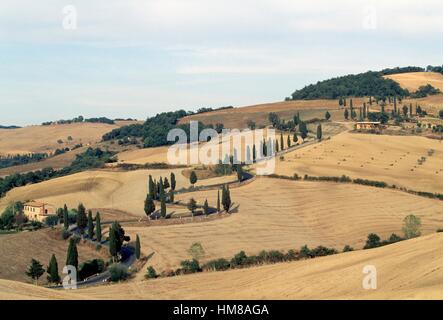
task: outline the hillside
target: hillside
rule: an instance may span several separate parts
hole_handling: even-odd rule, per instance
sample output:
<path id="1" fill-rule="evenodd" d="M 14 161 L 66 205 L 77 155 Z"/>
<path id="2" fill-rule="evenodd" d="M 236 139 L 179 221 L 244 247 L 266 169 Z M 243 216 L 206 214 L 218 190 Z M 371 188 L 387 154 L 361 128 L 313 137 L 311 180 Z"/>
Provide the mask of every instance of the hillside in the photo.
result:
<path id="1" fill-rule="evenodd" d="M 137 281 L 109 286 L 105 290 L 101 287 L 70 291 L 56 291 L 10 281 L 0 280 L 0 299 L 108 299 L 112 297 L 116 299 L 215 299 L 219 300 L 232 299 L 378 299 L 442 299 L 443 273 L 441 267 L 443 260 L 441 253 L 443 249 L 443 234 L 433 234 L 427 236 L 371 250 L 358 251 L 321 258 L 224 272 L 208 273 L 148 281 Z M 377 290 L 366 290 L 362 289 L 363 269 L 366 265 L 376 265 L 378 277 Z"/>
<path id="2" fill-rule="evenodd" d="M 384 76 L 384 77 L 392 80 L 396 82 L 403 88 L 413 92 L 417 91 L 419 87 L 424 86 L 430 84 L 434 87 L 439 89 L 443 92 L 443 74 L 434 72 L 414 72 L 410 73 L 406 73 L 396 74 Z"/>
<path id="3" fill-rule="evenodd" d="M 0 155 L 15 154 L 40 153 L 51 153 L 58 149 L 69 147 L 70 148 L 80 143 L 85 146 L 92 145 L 100 141 L 104 134 L 116 128 L 129 124 L 131 122 L 123 121 L 113 125 L 98 123 L 76 123 L 59 125 L 37 126 L 32 126 L 16 129 L 0 129 Z M 60 139 L 63 143 L 58 143 Z M 72 140 L 68 139 L 70 136 Z"/>

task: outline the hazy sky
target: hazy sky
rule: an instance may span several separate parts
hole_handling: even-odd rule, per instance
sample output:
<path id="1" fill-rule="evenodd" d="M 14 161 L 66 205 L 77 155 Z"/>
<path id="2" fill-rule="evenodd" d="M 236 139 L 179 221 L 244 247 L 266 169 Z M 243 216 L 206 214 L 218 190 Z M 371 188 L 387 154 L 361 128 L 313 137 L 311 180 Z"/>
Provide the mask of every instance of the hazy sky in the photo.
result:
<path id="1" fill-rule="evenodd" d="M 443 64 L 443 2 L 439 0 L 404 1 L 312 0 L 308 1 L 286 0 L 93 0 L 0 0 L 0 124 L 32 124 L 77 116 L 135 117 L 142 119 L 159 112 L 181 108 L 192 110 L 201 107 L 237 106 L 282 100 L 296 89 L 315 81 L 339 75 L 397 66 Z"/>

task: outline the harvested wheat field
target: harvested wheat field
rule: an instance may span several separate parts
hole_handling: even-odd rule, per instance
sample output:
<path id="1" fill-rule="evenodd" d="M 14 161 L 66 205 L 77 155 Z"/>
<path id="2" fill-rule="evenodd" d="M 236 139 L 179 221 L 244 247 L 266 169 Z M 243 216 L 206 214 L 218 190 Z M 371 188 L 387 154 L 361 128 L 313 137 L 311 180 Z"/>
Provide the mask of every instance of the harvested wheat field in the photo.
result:
<path id="1" fill-rule="evenodd" d="M 403 88 L 413 92 L 418 91 L 419 87 L 424 86 L 428 84 L 443 91 L 443 74 L 438 73 L 434 72 L 413 72 L 409 73 L 403 73 L 384 76 L 386 78 L 391 79 L 398 83 Z"/>
<path id="2" fill-rule="evenodd" d="M 103 135 L 108 132 L 123 125 L 131 123 L 125 121 L 123 122 L 118 122 L 114 125 L 95 123 L 78 123 L 59 125 L 37 126 L 32 126 L 16 129 L 0 129 L 0 155 L 15 154 L 40 153 L 52 153 L 58 148 L 71 148 L 77 144 L 81 143 L 85 146 L 94 144 L 100 141 Z M 69 136 L 73 140 L 68 140 Z M 60 139 L 63 143 L 58 143 Z"/>
<path id="3" fill-rule="evenodd" d="M 371 250 L 357 251 L 317 259 L 271 265 L 234 271 L 208 273 L 147 281 L 136 281 L 104 287 L 96 287 L 72 291 L 56 291 L 0 279 L 0 299 L 108 299 L 112 297 L 116 299 L 211 299 L 224 300 L 227 296 L 231 299 L 380 299 L 443 299 L 443 272 L 441 268 L 443 261 L 441 253 L 443 249 L 443 234 L 434 234 Z M 363 269 L 366 265 L 374 265 L 377 270 L 377 290 L 362 289 Z"/>
<path id="4" fill-rule="evenodd" d="M 316 118 L 323 119 L 326 111 L 329 111 L 334 119 L 342 118 L 343 110 L 339 108 L 338 100 L 297 100 L 256 105 L 215 111 L 189 116 L 182 119 L 179 123 L 186 123 L 192 120 L 196 121 L 200 121 L 206 124 L 212 124 L 223 123 L 226 128 L 236 128 L 240 129 L 248 127 L 248 121 L 252 120 L 258 125 L 269 125 L 268 116 L 270 112 L 274 112 L 284 119 L 291 119 L 298 111 L 303 120 Z M 362 105 L 365 100 L 364 98 L 354 98 L 355 105 Z"/>
<path id="5" fill-rule="evenodd" d="M 351 133 L 346 132 L 338 135 L 329 140 L 294 151 L 285 155 L 283 161 L 277 160 L 276 170 L 277 174 L 292 176 L 296 173 L 300 175 L 308 174 L 318 176 L 337 176 L 346 175 L 352 178 L 361 178 L 386 182 L 418 191 L 423 191 L 443 193 L 443 145 L 440 141 L 414 136 L 400 136 L 378 135 Z M 424 157 L 425 161 L 418 161 Z"/>
<path id="6" fill-rule="evenodd" d="M 386 239 L 392 233 L 400 234 L 404 217 L 409 214 L 414 214 L 422 218 L 423 233 L 431 233 L 443 225 L 443 201 L 420 197 L 397 191 L 347 184 L 295 181 L 266 178 L 259 179 L 243 186 L 231 189 L 231 197 L 234 203 L 231 216 L 220 220 L 203 223 L 149 227 L 126 227 L 125 230 L 131 235 L 140 234 L 143 252 L 147 255 L 154 253 L 150 263 L 159 271 L 178 267 L 180 261 L 188 258 L 187 249 L 195 242 L 201 242 L 206 252 L 203 262 L 215 258 L 229 258 L 241 250 L 255 255 L 262 250 L 279 250 L 298 249 L 305 244 L 312 246 L 322 245 L 336 248 L 340 250 L 347 244 L 360 248 L 364 243 L 368 234 L 374 232 Z M 187 203 L 192 196 L 201 205 L 207 198 L 210 206 L 216 206 L 217 191 L 205 191 L 179 195 L 175 198 Z"/>
<path id="7" fill-rule="evenodd" d="M 61 229 L 45 229 L 41 230 L 0 236 L 0 278 L 17 281 L 30 282 L 30 279 L 24 274 L 32 258 L 36 259 L 42 263 L 45 269 L 52 255 L 55 254 L 58 261 L 59 271 L 61 275 L 65 260 L 69 242 L 66 240 L 62 240 Z M 96 258 L 100 258 L 107 260 L 108 255 L 105 248 L 99 251 L 95 250 L 95 245 L 83 244 L 78 245 L 79 257 L 79 263 L 88 260 Z M 46 283 L 46 277 L 42 277 L 39 282 Z"/>
<path id="8" fill-rule="evenodd" d="M 62 207 L 65 203 L 72 208 L 77 207 L 81 201 L 87 208 L 100 208 L 115 209 L 130 213 L 132 215 L 145 216 L 144 209 L 144 201 L 146 197 L 147 191 L 148 176 L 151 174 L 157 180 L 161 177 L 168 177 L 170 180 L 170 173 L 174 172 L 177 183 L 177 190 L 190 185 L 189 179 L 185 178 L 181 173 L 183 169 L 176 169 L 172 170 L 147 170 L 125 171 L 105 170 L 87 171 L 39 183 L 13 189 L 4 198 L 0 199 L 0 211 L 10 203 L 14 201 L 22 201 L 35 200 L 49 203 L 56 207 Z M 196 186 L 203 185 L 209 185 L 227 182 L 235 180 L 234 176 L 225 176 L 198 181 Z"/>

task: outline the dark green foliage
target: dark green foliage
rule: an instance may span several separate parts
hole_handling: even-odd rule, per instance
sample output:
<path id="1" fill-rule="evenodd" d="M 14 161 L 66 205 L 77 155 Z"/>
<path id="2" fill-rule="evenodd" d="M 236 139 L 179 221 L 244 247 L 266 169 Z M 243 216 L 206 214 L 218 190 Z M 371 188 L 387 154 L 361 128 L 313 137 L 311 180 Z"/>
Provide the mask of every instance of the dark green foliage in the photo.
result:
<path id="1" fill-rule="evenodd" d="M 129 277 L 129 273 L 127 267 L 121 264 L 115 263 L 116 264 L 112 264 L 109 268 L 109 270 L 111 277 L 111 281 L 114 282 L 118 282 L 124 280 L 125 280 Z"/>
<path id="2" fill-rule="evenodd" d="M 97 242 L 101 243 L 102 239 L 102 233 L 101 222 L 100 213 L 98 212 L 97 211 L 95 219 L 96 225 L 96 236 Z"/>
<path id="3" fill-rule="evenodd" d="M 212 260 L 208 262 L 202 266 L 202 270 L 207 271 L 224 271 L 230 269 L 230 262 L 227 260 L 222 258 L 220 259 Z"/>
<path id="4" fill-rule="evenodd" d="M 88 234 L 89 239 L 91 239 L 92 240 L 94 236 L 94 224 L 92 216 L 92 212 L 90 209 L 88 212 L 87 222 Z"/>
<path id="5" fill-rule="evenodd" d="M 83 204 L 81 202 L 78 207 L 77 214 L 77 226 L 83 233 L 83 231 L 87 226 L 88 220 L 86 214 L 86 210 Z"/>
<path id="6" fill-rule="evenodd" d="M 420 86 L 418 90 L 415 93 L 411 94 L 411 97 L 414 98 L 423 98 L 429 95 L 435 95 L 440 93 L 441 92 L 440 90 L 433 87 L 432 85 L 428 84 L 424 86 Z"/>
<path id="7" fill-rule="evenodd" d="M 197 208 L 197 204 L 194 198 L 191 198 L 188 203 L 187 206 L 187 207 L 192 213 L 193 214 L 194 214 Z"/>
<path id="8" fill-rule="evenodd" d="M 70 222 L 69 224 L 69 212 L 66 204 L 65 203 L 63 210 L 63 217 L 64 229 L 68 230 L 69 226 Z"/>
<path id="9" fill-rule="evenodd" d="M 145 277 L 147 279 L 154 279 L 158 277 L 156 270 L 151 266 L 150 265 L 147 269 L 147 271 Z"/>
<path id="10" fill-rule="evenodd" d="M 302 139 L 306 139 L 306 138 L 308 134 L 308 130 L 305 122 L 300 122 L 299 127 L 299 131 L 301 135 Z"/>
<path id="11" fill-rule="evenodd" d="M 320 140 L 322 139 L 322 127 L 320 123 L 317 127 L 317 139 Z"/>
<path id="12" fill-rule="evenodd" d="M 300 249 L 300 257 L 303 258 L 311 258 L 311 250 L 307 247 L 309 246 L 305 245 Z"/>
<path id="13" fill-rule="evenodd" d="M 58 271 L 58 264 L 55 255 L 53 254 L 50 260 L 48 265 L 47 272 L 48 274 L 47 279 L 49 283 L 60 283 L 60 277 Z"/>
<path id="14" fill-rule="evenodd" d="M 368 249 L 375 248 L 381 246 L 381 242 L 380 237 L 376 234 L 372 233 L 368 235 L 368 238 L 364 247 L 364 249 Z"/>
<path id="15" fill-rule="evenodd" d="M 325 115 L 325 119 L 328 120 L 331 118 L 331 113 L 330 115 L 329 111 L 326 111 Z"/>
<path id="16" fill-rule="evenodd" d="M 166 200 L 164 192 L 162 192 L 160 198 L 160 214 L 162 219 L 166 218 L 166 213 L 167 215 L 166 208 Z"/>
<path id="17" fill-rule="evenodd" d="M 248 258 L 245 252 L 243 251 L 242 251 L 237 254 L 231 259 L 231 263 L 232 267 L 239 267 L 245 265 Z"/>
<path id="18" fill-rule="evenodd" d="M 223 185 L 222 190 L 222 205 L 225 211 L 228 213 L 232 203 L 231 200 L 230 194 L 229 185 Z"/>
<path id="19" fill-rule="evenodd" d="M 345 109 L 344 113 L 344 117 L 347 121 L 349 118 L 349 113 L 348 109 Z"/>
<path id="20" fill-rule="evenodd" d="M 82 171 L 87 169 L 96 168 L 100 168 L 104 166 L 104 164 L 110 162 L 111 158 L 114 154 L 107 151 L 103 151 L 99 148 L 94 149 L 89 147 L 83 154 L 76 155 L 76 159 L 74 160 L 69 168 L 70 173 Z"/>
<path id="21" fill-rule="evenodd" d="M 243 169 L 241 165 L 237 165 L 236 168 L 237 166 L 236 170 L 237 168 L 236 172 L 237 170 L 237 178 L 239 182 L 242 182 L 244 177 Z"/>
<path id="22" fill-rule="evenodd" d="M 197 176 L 195 172 L 196 171 L 192 171 L 190 175 L 190 181 L 191 185 L 195 185 L 195 184 L 198 180 Z"/>
<path id="23" fill-rule="evenodd" d="M 176 181 L 175 174 L 173 173 L 171 173 L 171 178 L 170 176 L 171 184 L 171 189 L 174 190 L 176 189 Z"/>
<path id="24" fill-rule="evenodd" d="M 343 252 L 347 252 L 354 251 L 354 250 L 351 246 L 347 245 L 345 245 L 344 249 L 343 247 Z"/>
<path id="25" fill-rule="evenodd" d="M 49 216 L 45 218 L 44 223 L 46 225 L 50 227 L 52 227 L 56 226 L 59 222 L 59 217 L 56 215 L 52 215 L 54 216 Z"/>
<path id="26" fill-rule="evenodd" d="M 145 201 L 144 210 L 147 216 L 149 217 L 155 210 L 156 209 L 155 204 L 153 198 L 151 194 L 148 194 L 146 199 Z"/>
<path id="27" fill-rule="evenodd" d="M 270 123 L 271 123 L 274 128 L 278 128 L 277 127 L 280 123 L 280 118 L 276 113 L 272 112 L 270 114 L 269 112 L 268 119 Z"/>
<path id="28" fill-rule="evenodd" d="M 378 121 L 382 123 L 382 124 L 386 124 L 387 123 L 389 119 L 389 115 L 383 112 L 369 112 L 368 115 L 368 119 L 371 121 L 376 122 Z"/>
<path id="29" fill-rule="evenodd" d="M 47 158 L 49 156 L 45 153 L 33 153 L 31 154 L 20 154 L 14 155 L 0 156 L 0 169 L 15 166 L 22 165 L 30 163 L 38 162 Z"/>
<path id="30" fill-rule="evenodd" d="M 209 207 L 207 199 L 206 199 L 204 203 L 203 210 L 203 211 L 205 215 L 209 215 Z"/>
<path id="31" fill-rule="evenodd" d="M 200 272 L 201 270 L 199 263 L 196 259 L 191 259 L 193 260 L 185 260 L 181 262 L 181 266 L 183 273 L 187 274 Z"/>
<path id="32" fill-rule="evenodd" d="M 30 264 L 26 272 L 26 275 L 37 282 L 40 277 L 45 273 L 45 270 L 43 269 L 43 265 L 38 261 L 34 259 L 32 259 Z"/>
<path id="33" fill-rule="evenodd" d="M 140 259 L 141 255 L 141 247 L 139 235 L 137 233 L 136 237 L 135 250 L 135 255 L 138 260 Z"/>
<path id="34" fill-rule="evenodd" d="M 443 109 L 439 111 L 439 117 L 443 119 Z"/>
<path id="35" fill-rule="evenodd" d="M 220 212 L 221 210 L 220 194 L 220 190 L 218 190 L 217 197 L 217 212 Z"/>
<path id="36" fill-rule="evenodd" d="M 88 278 L 97 274 L 99 274 L 105 271 L 105 264 L 103 260 L 99 259 L 95 259 L 93 260 L 87 261 L 81 264 L 79 268 L 79 280 L 84 280 Z"/>
<path id="37" fill-rule="evenodd" d="M 130 241 L 130 238 L 127 236 L 125 236 L 125 231 L 117 221 L 115 221 L 112 225 L 109 231 L 109 251 L 112 257 L 116 258 L 120 252 L 123 244 L 126 241 Z"/>
<path id="38" fill-rule="evenodd" d="M 77 270 L 78 266 L 78 254 L 77 247 L 75 239 L 71 238 L 70 240 L 69 238 L 69 244 L 67 253 L 66 266 L 72 266 L 76 268 Z"/>

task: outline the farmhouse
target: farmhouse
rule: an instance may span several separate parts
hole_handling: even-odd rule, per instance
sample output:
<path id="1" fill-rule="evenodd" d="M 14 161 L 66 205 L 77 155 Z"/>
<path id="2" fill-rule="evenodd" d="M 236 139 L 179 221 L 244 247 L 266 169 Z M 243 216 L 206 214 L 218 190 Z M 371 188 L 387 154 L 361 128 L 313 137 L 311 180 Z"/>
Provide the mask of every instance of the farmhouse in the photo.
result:
<path id="1" fill-rule="evenodd" d="M 357 122 L 355 125 L 355 130 L 380 130 L 382 126 L 381 127 L 381 122 Z"/>
<path id="2" fill-rule="evenodd" d="M 24 204 L 24 213 L 29 220 L 32 220 L 42 222 L 48 217 L 54 215 L 55 213 L 54 207 L 50 204 L 33 201 L 31 201 Z"/>

